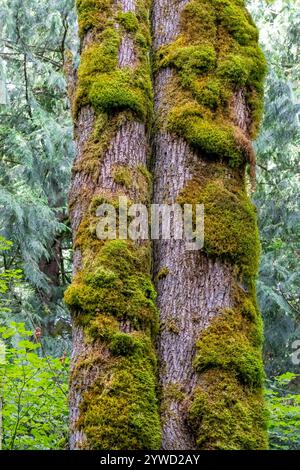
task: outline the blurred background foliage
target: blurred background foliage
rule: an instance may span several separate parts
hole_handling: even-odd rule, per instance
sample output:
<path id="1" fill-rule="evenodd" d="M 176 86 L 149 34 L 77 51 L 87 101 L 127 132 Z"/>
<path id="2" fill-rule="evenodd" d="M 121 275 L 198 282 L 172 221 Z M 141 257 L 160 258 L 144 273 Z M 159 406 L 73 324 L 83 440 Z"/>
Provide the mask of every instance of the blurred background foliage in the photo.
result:
<path id="1" fill-rule="evenodd" d="M 67 211 L 67 196 L 74 153 L 71 116 L 64 70 L 70 51 L 76 60 L 78 47 L 76 18 L 73 0 L 0 0 L 0 166 L 0 400 L 3 407 L 3 429 L 1 442 L 4 449 L 57 449 L 66 447 L 68 423 L 67 413 L 67 380 L 71 340 L 69 315 L 62 299 L 63 293 L 70 280 L 72 267 L 71 236 Z M 265 113 L 260 135 L 255 144 L 257 152 L 257 187 L 253 196 L 258 212 L 263 253 L 258 284 L 258 297 L 265 324 L 265 344 L 264 353 L 267 381 L 266 392 L 270 413 L 270 442 L 273 449 L 300 449 L 300 354 L 296 354 L 300 347 L 300 191 L 300 125 L 299 121 L 300 103 L 300 0 L 248 0 L 248 6 L 259 28 L 261 43 L 269 64 L 265 95 Z"/>

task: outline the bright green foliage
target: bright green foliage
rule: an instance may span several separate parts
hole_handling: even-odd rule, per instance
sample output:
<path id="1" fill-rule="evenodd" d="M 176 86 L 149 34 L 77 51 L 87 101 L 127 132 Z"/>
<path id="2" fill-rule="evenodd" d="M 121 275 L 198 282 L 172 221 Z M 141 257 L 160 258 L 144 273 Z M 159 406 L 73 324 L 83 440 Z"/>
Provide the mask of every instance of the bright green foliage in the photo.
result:
<path id="1" fill-rule="evenodd" d="M 257 131 L 262 110 L 263 81 L 266 70 L 265 59 L 258 45 L 258 32 L 242 1 L 230 0 L 193 0 L 184 8 L 181 19 L 181 32 L 175 41 L 159 50 L 156 59 L 156 68 L 173 67 L 176 71 L 176 77 L 172 86 L 175 90 L 170 91 L 169 99 L 170 107 L 167 122 L 168 129 L 180 135 L 203 154 L 214 158 L 225 159 L 234 167 L 241 165 L 249 158 L 249 147 L 245 145 L 245 139 L 242 139 L 234 121 L 233 102 L 237 88 L 242 87 L 245 98 L 251 111 L 252 123 L 247 132 L 253 137 Z"/>
<path id="2" fill-rule="evenodd" d="M 0 234 L 13 242 L 10 250 L 1 254 L 0 269 L 22 269 L 25 281 L 20 288 L 9 290 L 13 318 L 17 321 L 23 321 L 31 328 L 31 321 L 43 327 L 43 342 L 47 352 L 59 356 L 70 347 L 70 325 L 69 314 L 62 300 L 63 290 L 69 280 L 71 239 L 66 208 L 71 165 L 74 155 L 72 124 L 66 82 L 63 71 L 67 51 L 76 53 L 77 45 L 75 17 L 72 0 L 2 0 L 0 11 L 0 83 L 4 85 L 7 98 L 7 103 L 0 106 Z M 51 268 L 54 275 L 50 276 Z"/>
<path id="3" fill-rule="evenodd" d="M 26 330 L 24 324 L 12 322 L 9 327 L 0 327 L 0 343 L 6 344 L 5 360 L 2 353 L 0 365 L 0 394 L 3 405 L 3 448 L 9 450 L 38 450 L 63 448 L 67 445 L 68 425 L 67 389 L 68 369 L 68 359 L 61 360 L 43 356 L 40 345 L 33 341 L 33 332 Z"/>
<path id="4" fill-rule="evenodd" d="M 268 387 L 266 391 L 270 415 L 269 434 L 270 432 L 270 445 L 271 449 L 290 450 L 299 450 L 300 441 L 299 437 L 300 419 L 300 397 L 297 384 L 299 379 L 299 375 L 288 372 L 268 381 Z"/>

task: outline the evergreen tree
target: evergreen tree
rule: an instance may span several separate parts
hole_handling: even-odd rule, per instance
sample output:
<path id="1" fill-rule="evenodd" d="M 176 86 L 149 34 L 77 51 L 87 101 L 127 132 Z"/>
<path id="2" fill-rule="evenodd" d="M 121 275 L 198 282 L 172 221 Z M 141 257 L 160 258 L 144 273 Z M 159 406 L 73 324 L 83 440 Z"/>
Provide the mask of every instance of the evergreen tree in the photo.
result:
<path id="1" fill-rule="evenodd" d="M 245 169 L 248 164 L 253 180 L 255 161 L 251 140 L 256 134 L 261 114 L 265 60 L 258 46 L 258 32 L 242 1 L 232 0 L 194 0 L 174 6 L 168 1 L 154 1 L 152 7 L 152 49 L 150 49 L 149 3 L 123 1 L 118 4 L 93 0 L 77 0 L 81 44 L 81 60 L 77 76 L 71 74 L 70 86 L 76 130 L 77 154 L 74 162 L 70 201 L 74 248 L 75 277 L 65 296 L 73 315 L 73 361 L 71 377 L 71 448 L 108 449 L 154 449 L 160 447 L 160 430 L 155 382 L 155 360 L 152 339 L 157 329 L 157 313 L 154 303 L 155 295 L 150 279 L 149 244 L 117 240 L 99 241 L 96 235 L 96 209 L 102 201 L 117 204 L 119 194 L 126 195 L 133 201 L 145 202 L 150 198 L 149 179 L 146 167 L 150 125 L 153 133 L 152 171 L 154 178 L 153 202 L 204 203 L 206 213 L 204 251 L 188 252 L 179 240 L 158 240 L 153 245 L 154 271 L 161 330 L 158 339 L 159 380 L 162 393 L 162 448 L 167 449 L 260 449 L 266 447 L 265 413 L 262 395 L 261 320 L 256 304 L 255 285 L 260 250 L 255 210 L 247 194 Z M 153 93 L 149 63 L 150 52 L 153 56 Z M 154 102 L 154 127 L 151 117 Z"/>

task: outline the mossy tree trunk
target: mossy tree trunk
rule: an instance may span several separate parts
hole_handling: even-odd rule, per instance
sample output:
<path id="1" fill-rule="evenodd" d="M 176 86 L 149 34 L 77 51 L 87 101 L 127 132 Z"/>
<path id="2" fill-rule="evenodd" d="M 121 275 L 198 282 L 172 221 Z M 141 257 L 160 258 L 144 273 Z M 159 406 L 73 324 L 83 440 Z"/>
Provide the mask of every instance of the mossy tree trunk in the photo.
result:
<path id="1" fill-rule="evenodd" d="M 203 203 L 205 212 L 205 241 L 203 251 L 187 251 L 184 242 L 173 240 L 157 240 L 154 245 L 154 266 L 161 325 L 158 347 L 160 384 L 162 388 L 163 449 L 260 449 L 266 447 L 265 416 L 262 393 L 263 368 L 261 358 L 262 333 L 260 316 L 256 306 L 255 285 L 260 250 L 255 210 L 247 194 L 245 168 L 249 164 L 251 177 L 254 169 L 254 156 L 250 140 L 255 134 L 261 110 L 262 82 L 266 65 L 257 43 L 257 31 L 242 2 L 238 0 L 197 0 L 187 1 L 153 0 L 153 41 L 155 61 L 154 93 L 157 130 L 154 141 L 154 201 L 162 203 Z"/>
<path id="2" fill-rule="evenodd" d="M 74 279 L 65 296 L 73 315 L 73 345 L 70 400 L 71 406 L 71 449 L 158 449 L 161 445 L 165 449 L 258 449 L 266 447 L 265 415 L 262 395 L 261 322 L 255 299 L 255 284 L 259 255 L 259 243 L 255 210 L 246 191 L 246 166 L 253 177 L 254 156 L 251 144 L 260 118 L 265 61 L 259 49 L 257 31 L 241 0 L 152 0 L 152 47 L 149 21 L 151 4 L 146 0 L 77 0 L 81 42 L 81 61 L 75 86 L 73 103 L 77 148 L 70 198 L 70 210 L 74 240 Z M 149 243 L 120 240 L 101 241 L 96 238 L 96 208 L 102 201 L 118 205 L 118 196 L 125 195 L 133 202 L 149 203 L 151 178 L 148 172 L 150 132 L 153 108 L 153 203 L 203 203 L 205 210 L 205 245 L 202 251 L 187 251 L 183 240 L 156 240 L 153 247 L 154 273 L 161 324 L 156 353 L 153 346 L 158 327 L 155 293 L 151 280 L 151 252 Z M 161 388 L 161 411 L 159 417 L 156 386 L 156 355 L 159 360 L 159 380 Z M 153 96 L 149 59 L 152 54 L 153 58 Z"/>
<path id="3" fill-rule="evenodd" d="M 96 234 L 96 208 L 104 202 L 118 206 L 119 196 L 125 196 L 132 202 L 149 203 L 151 179 L 147 169 L 149 153 L 148 136 L 152 107 L 152 92 L 149 61 L 150 42 L 149 7 L 147 1 L 124 0 L 118 1 L 78 0 L 77 4 L 81 41 L 81 58 L 73 103 L 77 149 L 70 195 L 70 211 L 74 241 L 74 279 L 64 298 L 71 308 L 73 320 L 73 346 L 70 388 L 71 432 L 70 449 L 159 449 L 161 433 L 156 395 L 156 358 L 153 345 L 153 337 L 157 330 L 158 318 L 150 272 L 150 246 L 148 242 L 135 243 L 128 240 L 98 240 Z"/>

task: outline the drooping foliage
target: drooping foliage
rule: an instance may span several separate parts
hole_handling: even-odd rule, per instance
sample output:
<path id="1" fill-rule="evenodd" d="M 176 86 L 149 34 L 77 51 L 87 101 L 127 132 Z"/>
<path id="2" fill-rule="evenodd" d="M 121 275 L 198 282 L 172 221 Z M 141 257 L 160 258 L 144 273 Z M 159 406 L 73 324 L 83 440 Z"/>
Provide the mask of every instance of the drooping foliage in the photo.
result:
<path id="1" fill-rule="evenodd" d="M 258 295 L 265 323 L 265 359 L 266 371 L 269 377 L 291 371 L 298 372 L 298 364 L 293 364 L 292 357 L 294 340 L 299 339 L 300 326 L 299 281 L 299 233 L 300 228 L 299 195 L 299 153 L 300 137 L 299 114 L 300 109 L 299 100 L 300 93 L 299 82 L 299 40 L 300 34 L 299 1 L 285 1 L 278 0 L 266 3 L 258 0 L 249 3 L 261 32 L 261 42 L 269 63 L 269 70 L 266 86 L 265 112 L 262 128 L 256 144 L 258 164 L 257 179 L 257 188 L 254 198 L 258 208 L 260 232 L 262 243 L 262 256 L 258 289 Z"/>

